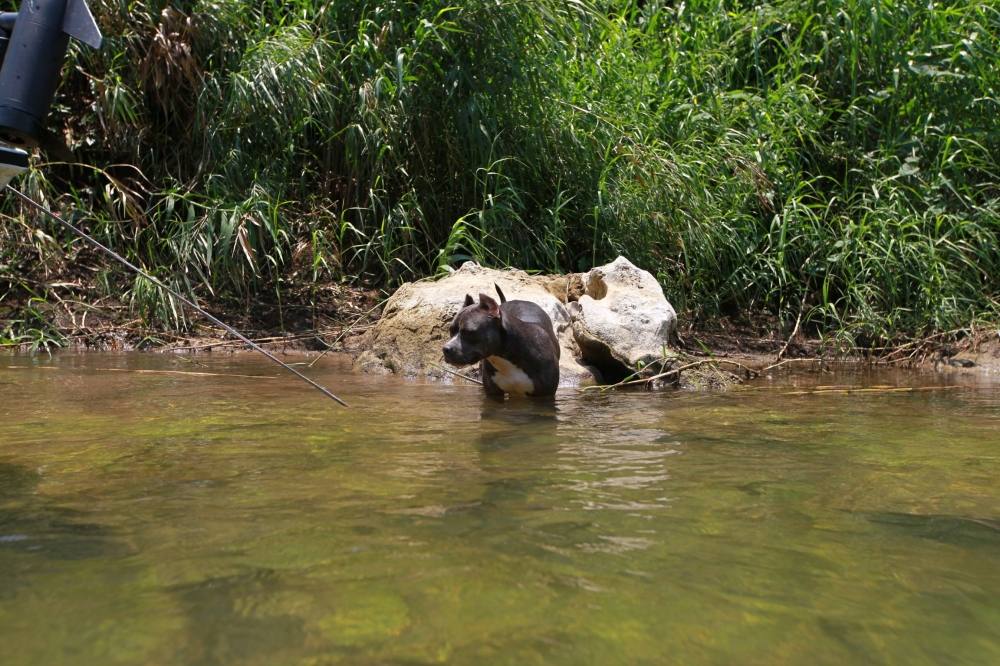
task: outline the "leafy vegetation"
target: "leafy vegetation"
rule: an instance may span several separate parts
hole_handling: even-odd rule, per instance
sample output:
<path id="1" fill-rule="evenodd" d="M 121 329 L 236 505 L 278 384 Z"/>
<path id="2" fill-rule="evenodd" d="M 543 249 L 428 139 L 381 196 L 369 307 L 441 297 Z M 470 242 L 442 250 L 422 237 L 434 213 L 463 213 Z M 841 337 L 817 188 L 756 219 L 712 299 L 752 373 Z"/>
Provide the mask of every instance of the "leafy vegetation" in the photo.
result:
<path id="1" fill-rule="evenodd" d="M 52 123 L 63 127 L 80 164 L 40 164 L 20 186 L 64 210 L 159 278 L 190 293 L 242 303 L 300 281 L 351 281 L 390 286 L 470 259 L 548 271 L 583 270 L 621 254 L 658 275 L 670 299 L 692 318 L 736 312 L 764 313 L 865 342 L 955 328 L 1000 310 L 1000 7 L 976 1 L 778 0 L 771 2 L 591 0 L 344 1 L 340 2 L 215 0 L 180 3 L 101 0 L 91 3 L 107 39 L 101 52 L 73 51 Z M 4 200 L 0 261 L 0 307 L 16 313 L 4 334 L 10 340 L 46 328 L 26 312 L 53 293 L 38 276 L 79 253 L 84 263 L 101 264 L 61 230 Z M 156 288 L 113 268 L 98 271 L 107 293 L 124 293 L 139 313 L 163 325 L 184 328 L 183 312 Z"/>

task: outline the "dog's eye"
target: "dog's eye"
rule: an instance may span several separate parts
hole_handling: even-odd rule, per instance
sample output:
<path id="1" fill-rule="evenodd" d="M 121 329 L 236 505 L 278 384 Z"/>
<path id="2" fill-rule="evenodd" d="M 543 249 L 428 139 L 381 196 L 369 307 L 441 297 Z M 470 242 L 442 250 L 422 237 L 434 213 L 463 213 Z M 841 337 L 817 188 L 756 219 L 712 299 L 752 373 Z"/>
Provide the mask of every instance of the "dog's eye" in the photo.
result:
<path id="1" fill-rule="evenodd" d="M 463 337 L 469 341 L 472 342 L 476 341 L 479 337 L 479 332 L 473 330 L 463 332 Z"/>

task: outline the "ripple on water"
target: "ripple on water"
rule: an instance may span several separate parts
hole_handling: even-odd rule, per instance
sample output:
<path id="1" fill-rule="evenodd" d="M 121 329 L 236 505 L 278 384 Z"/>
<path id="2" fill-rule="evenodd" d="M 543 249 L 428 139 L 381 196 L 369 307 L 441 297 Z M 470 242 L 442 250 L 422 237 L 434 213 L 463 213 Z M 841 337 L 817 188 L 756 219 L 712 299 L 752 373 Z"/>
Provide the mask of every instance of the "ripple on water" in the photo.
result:
<path id="1" fill-rule="evenodd" d="M 155 355 L 94 355 L 29 362 L 16 357 L 0 373 L 4 412 L 22 417 L 0 420 L 0 634 L 6 664 L 229 663 L 809 663 L 889 662 L 915 664 L 1000 662 L 1000 560 L 1000 463 L 996 434 L 1000 419 L 1000 388 L 984 386 L 925 393 L 810 394 L 816 386 L 906 384 L 920 378 L 898 373 L 779 378 L 727 393 L 617 393 L 597 396 L 562 390 L 554 402 L 486 401 L 479 389 L 353 375 L 335 362 L 312 370 L 357 407 L 343 411 L 298 385 L 246 377 L 164 375 L 100 371 L 104 368 L 174 368 L 171 359 Z M 251 375 L 273 371 L 251 357 L 200 357 L 209 372 Z"/>

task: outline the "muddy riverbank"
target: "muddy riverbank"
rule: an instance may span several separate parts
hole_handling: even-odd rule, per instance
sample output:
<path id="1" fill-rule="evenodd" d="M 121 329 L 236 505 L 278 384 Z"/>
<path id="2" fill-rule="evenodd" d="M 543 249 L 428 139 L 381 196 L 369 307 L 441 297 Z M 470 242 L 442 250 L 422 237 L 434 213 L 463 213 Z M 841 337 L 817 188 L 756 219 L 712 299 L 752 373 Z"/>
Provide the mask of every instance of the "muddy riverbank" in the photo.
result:
<path id="1" fill-rule="evenodd" d="M 791 368 L 817 369 L 831 363 L 861 366 L 916 368 L 946 373 L 1000 375 L 1000 325 L 976 327 L 869 347 L 863 347 L 799 331 L 790 331 L 770 316 L 720 318 L 690 322 L 683 313 L 679 313 L 674 347 L 692 359 L 728 359 L 759 370 L 781 363 L 774 371 Z M 318 356 L 332 351 L 356 355 L 365 349 L 366 333 L 378 323 L 389 295 L 379 290 L 329 284 L 320 291 L 322 298 L 280 303 L 258 302 L 251 307 L 222 302 L 205 301 L 206 308 L 272 352 Z M 37 338 L 0 343 L 0 353 L 17 354 L 72 352 L 142 351 L 159 354 L 232 354 L 246 351 L 246 346 L 192 311 L 186 314 L 188 325 L 185 331 L 169 331 L 150 326 L 131 311 L 128 305 L 111 298 L 102 298 L 90 303 L 68 298 L 59 310 L 50 312 L 51 328 Z"/>

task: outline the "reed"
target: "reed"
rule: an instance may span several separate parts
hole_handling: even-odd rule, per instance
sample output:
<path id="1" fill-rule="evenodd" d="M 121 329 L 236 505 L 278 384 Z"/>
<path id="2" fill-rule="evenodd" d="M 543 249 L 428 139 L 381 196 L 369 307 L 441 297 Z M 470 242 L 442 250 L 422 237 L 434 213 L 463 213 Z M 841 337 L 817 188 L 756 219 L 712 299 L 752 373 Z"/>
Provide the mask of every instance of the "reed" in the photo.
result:
<path id="1" fill-rule="evenodd" d="M 787 323 L 861 344 L 953 328 L 1000 314 L 1000 10 L 989 3 L 855 0 L 776 0 L 772 2 L 581 0 L 423 2 L 384 0 L 327 3 L 230 0 L 185 3 L 99 1 L 94 8 L 108 41 L 102 52 L 73 51 L 53 123 L 65 126 L 80 165 L 44 164 L 20 185 L 72 213 L 97 236 L 177 290 L 243 307 L 261 293 L 280 291 L 296 280 L 347 280 L 389 287 L 472 259 L 548 271 L 584 270 L 622 253 L 658 276 L 671 300 L 691 319 L 737 312 L 774 314 Z M 0 250 L 0 307 L 10 314 L 3 339 L 15 340 L 40 326 L 27 312 L 57 295 L 30 282 L 44 266 L 74 257 L 99 266 L 74 240 L 6 200 Z M 183 328 L 189 323 L 167 294 L 103 266 L 107 291 L 124 294 L 140 314 L 162 327 Z"/>

